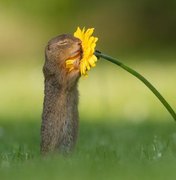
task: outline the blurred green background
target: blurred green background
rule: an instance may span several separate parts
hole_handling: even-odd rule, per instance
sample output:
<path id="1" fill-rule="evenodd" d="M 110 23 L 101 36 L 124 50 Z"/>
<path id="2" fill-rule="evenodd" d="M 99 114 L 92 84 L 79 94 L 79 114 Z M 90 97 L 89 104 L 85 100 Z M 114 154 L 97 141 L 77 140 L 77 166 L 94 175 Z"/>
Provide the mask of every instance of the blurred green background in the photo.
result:
<path id="1" fill-rule="evenodd" d="M 142 1 L 136 0 L 132 2 L 128 0 L 108 1 L 82 1 L 60 0 L 42 1 L 38 0 L 32 1 L 19 1 L 1 0 L 0 11 L 1 32 L 0 37 L 1 41 L 0 46 L 0 78 L 1 82 L 0 95 L 0 112 L 1 116 L 21 116 L 25 115 L 32 116 L 37 114 L 41 114 L 43 95 L 43 82 L 42 67 L 44 60 L 44 48 L 50 38 L 63 33 L 72 33 L 76 30 L 77 26 L 84 27 L 95 27 L 95 35 L 100 38 L 97 44 L 97 49 L 112 56 L 119 58 L 125 63 L 139 71 L 153 83 L 173 106 L 175 105 L 175 78 L 176 38 L 175 34 L 176 30 L 176 1 L 154 1 L 146 0 Z M 116 117 L 120 116 L 126 119 L 142 120 L 153 114 L 159 118 L 164 116 L 169 117 L 167 113 L 150 92 L 142 84 L 125 72 L 111 64 L 101 60 L 97 63 L 97 67 L 89 73 L 89 78 L 82 78 L 80 81 L 80 110 L 82 114 L 88 116 L 92 115 L 90 120 L 96 116 Z"/>
<path id="2" fill-rule="evenodd" d="M 145 0 L 141 1 L 137 0 L 111 0 L 107 1 L 55 0 L 46 1 L 36 0 L 0 0 L 0 140 L 1 166 L 6 169 L 3 170 L 4 178 L 10 173 L 15 174 L 16 169 L 11 169 L 17 161 L 23 162 L 34 157 L 36 164 L 40 164 L 40 161 L 35 159 L 39 156 L 39 136 L 41 117 L 43 98 L 43 79 L 42 68 L 44 60 L 44 49 L 49 39 L 59 34 L 66 33 L 73 33 L 78 26 L 87 28 L 91 27 L 95 27 L 95 34 L 99 39 L 97 45 L 97 49 L 103 52 L 119 59 L 145 76 L 161 93 L 176 110 L 176 85 L 175 81 L 176 73 L 176 38 L 175 34 L 176 30 L 176 0 L 170 0 L 166 1 L 162 0 Z M 160 103 L 154 96 L 143 84 L 126 72 L 118 67 L 110 63 L 103 60 L 99 60 L 96 67 L 90 70 L 88 78 L 81 78 L 79 85 L 80 95 L 80 102 L 79 106 L 80 116 L 80 136 L 75 157 L 71 160 L 74 166 L 76 162 L 75 172 L 77 179 L 83 177 L 92 178 L 88 172 L 80 175 L 78 170 L 84 163 L 84 155 L 86 158 L 86 168 L 81 171 L 86 172 L 87 167 L 92 173 L 93 169 L 95 177 L 102 178 L 107 176 L 98 176 L 97 174 L 107 169 L 107 175 L 111 174 L 112 178 L 117 176 L 115 162 L 122 162 L 127 165 L 130 170 L 131 166 L 131 159 L 146 159 L 153 162 L 152 157 L 158 157 L 158 153 L 152 147 L 157 144 L 155 140 L 158 135 L 163 148 L 168 141 L 172 143 L 172 147 L 167 156 L 167 160 L 161 163 L 164 169 L 167 163 L 170 162 L 170 156 L 175 157 L 175 125 L 172 118 Z M 130 149 L 131 145 L 129 138 L 132 136 L 136 144 L 134 151 L 128 159 L 125 155 L 131 153 L 125 149 Z M 143 148 L 149 154 L 144 157 L 137 157 L 138 151 L 143 153 Z M 117 163 L 121 173 L 119 177 L 123 178 L 124 168 Z M 107 165 L 95 170 L 99 163 L 103 163 L 105 159 Z M 119 137 L 123 137 L 116 146 L 111 146 Z M 154 170 L 150 167 L 151 173 L 153 178 L 158 177 Z M 173 166 L 168 167 L 166 174 L 170 174 L 170 170 Z M 110 154 L 109 161 L 105 157 L 107 152 Z M 100 158 L 95 162 L 90 161 L 98 156 Z M 139 177 L 145 177 L 142 169 Z M 26 165 L 23 171 L 27 173 L 28 165 Z M 149 146 L 144 141 L 149 136 L 148 142 Z M 30 164 L 31 171 L 36 166 Z M 141 165 L 136 165 L 136 173 Z M 114 171 L 107 168 L 112 165 Z M 64 170 L 60 176 L 67 174 Z M 48 168 L 46 163 L 42 168 Z M 137 139 L 143 135 L 144 139 Z M 72 169 L 70 162 L 66 162 L 71 166 L 68 166 Z M 98 153 L 93 151 L 98 148 Z M 172 158 L 174 165 L 176 160 Z M 92 162 L 94 165 L 91 171 Z M 59 168 L 64 168 L 65 164 Z M 160 168 L 156 168 L 156 173 Z M 128 176 L 131 177 L 130 171 Z"/>

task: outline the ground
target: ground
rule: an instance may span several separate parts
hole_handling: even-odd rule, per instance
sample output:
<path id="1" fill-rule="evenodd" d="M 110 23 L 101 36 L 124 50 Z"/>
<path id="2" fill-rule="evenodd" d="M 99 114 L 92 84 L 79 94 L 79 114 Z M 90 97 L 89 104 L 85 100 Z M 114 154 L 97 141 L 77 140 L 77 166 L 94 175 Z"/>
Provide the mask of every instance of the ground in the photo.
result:
<path id="1" fill-rule="evenodd" d="M 0 131 L 1 135 L 0 158 L 0 179 L 4 180 L 9 179 L 17 180 L 22 179 L 28 180 L 53 179 L 90 179 L 155 179 L 175 179 L 176 173 L 174 169 L 176 164 L 176 127 L 174 123 L 136 123 L 120 123 L 108 124 L 105 119 L 102 123 L 96 123 L 80 122 L 80 128 L 79 139 L 75 151 L 70 156 L 62 156 L 56 155 L 45 157 L 41 157 L 39 150 L 40 139 L 39 138 L 40 123 L 37 118 L 35 122 L 29 119 L 24 122 L 14 121 L 10 123 L 6 121 L 2 122 Z"/>

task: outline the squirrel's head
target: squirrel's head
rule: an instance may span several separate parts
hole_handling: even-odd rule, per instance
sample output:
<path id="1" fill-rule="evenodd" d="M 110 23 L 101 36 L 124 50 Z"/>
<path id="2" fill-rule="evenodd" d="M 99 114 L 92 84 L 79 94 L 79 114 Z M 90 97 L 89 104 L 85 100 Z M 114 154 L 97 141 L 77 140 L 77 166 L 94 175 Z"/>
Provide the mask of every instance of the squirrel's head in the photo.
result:
<path id="1" fill-rule="evenodd" d="M 45 53 L 47 62 L 45 65 L 46 67 L 44 67 L 55 74 L 59 74 L 59 76 L 66 80 L 67 79 L 76 79 L 80 76 L 79 63 L 80 60 L 82 56 L 82 52 L 81 41 L 77 38 L 76 38 L 72 35 L 66 34 L 62 34 L 64 35 L 60 35 L 54 38 L 49 41 L 47 47 L 46 45 Z M 67 68 L 66 70 L 66 60 L 74 58 L 75 60 L 75 65 L 74 69 L 70 72 L 69 73 Z"/>
<path id="2" fill-rule="evenodd" d="M 46 49 L 46 55 L 49 60 L 54 61 L 60 66 L 65 66 L 66 59 L 67 60 L 76 57 L 78 57 L 79 60 L 81 57 L 82 48 L 81 47 L 81 41 L 73 36 L 68 34 L 62 34 L 64 35 L 60 35 L 54 38 L 49 41 L 47 46 Z"/>

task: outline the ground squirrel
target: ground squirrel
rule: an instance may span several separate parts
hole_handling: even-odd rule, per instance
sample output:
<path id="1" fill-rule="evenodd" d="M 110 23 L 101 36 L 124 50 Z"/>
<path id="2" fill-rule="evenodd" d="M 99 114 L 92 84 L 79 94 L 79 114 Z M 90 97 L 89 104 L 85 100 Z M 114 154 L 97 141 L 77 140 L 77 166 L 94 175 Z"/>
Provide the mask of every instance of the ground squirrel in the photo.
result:
<path id="1" fill-rule="evenodd" d="M 42 118 L 41 135 L 41 153 L 53 152 L 57 151 L 66 153 L 71 151 L 75 144 L 77 138 L 78 130 L 78 93 L 77 86 L 79 78 L 80 78 L 79 63 L 82 54 L 81 41 L 77 38 L 76 38 L 71 35 L 65 34 L 56 37 L 50 40 L 47 45 L 45 51 L 45 62 L 43 67 L 43 71 L 45 80 L 44 99 Z M 66 59 L 77 58 L 74 65 L 74 69 L 70 73 L 66 68 Z"/>

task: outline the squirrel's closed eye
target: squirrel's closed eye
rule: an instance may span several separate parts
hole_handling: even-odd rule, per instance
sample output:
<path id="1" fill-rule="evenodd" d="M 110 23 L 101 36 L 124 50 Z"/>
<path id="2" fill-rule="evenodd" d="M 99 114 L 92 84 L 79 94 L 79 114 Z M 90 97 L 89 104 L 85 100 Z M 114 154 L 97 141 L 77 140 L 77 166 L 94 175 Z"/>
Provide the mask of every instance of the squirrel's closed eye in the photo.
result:
<path id="1" fill-rule="evenodd" d="M 62 40 L 64 41 L 60 41 L 56 44 L 61 45 L 67 45 L 68 44 L 68 40 Z"/>

